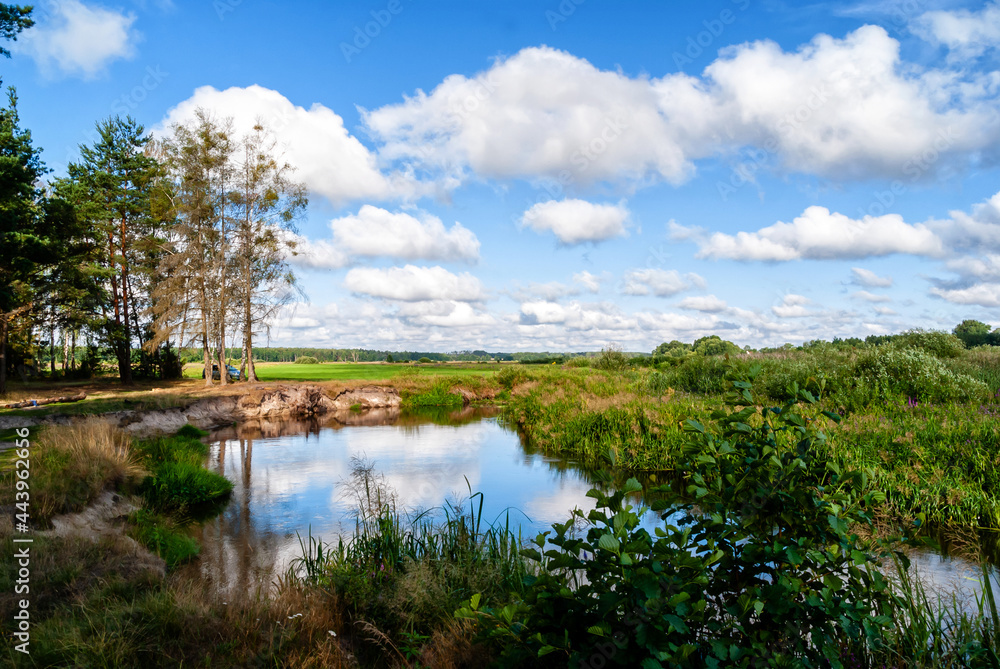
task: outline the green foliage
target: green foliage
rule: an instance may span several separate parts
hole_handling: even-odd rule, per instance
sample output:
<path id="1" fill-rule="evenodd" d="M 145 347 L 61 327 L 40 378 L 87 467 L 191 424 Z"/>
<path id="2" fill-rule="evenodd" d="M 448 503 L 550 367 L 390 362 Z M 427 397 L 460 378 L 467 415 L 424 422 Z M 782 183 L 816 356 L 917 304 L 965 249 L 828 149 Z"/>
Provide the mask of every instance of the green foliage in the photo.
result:
<path id="1" fill-rule="evenodd" d="M 653 356 L 660 356 L 678 358 L 682 358 L 693 352 L 694 348 L 691 344 L 684 343 L 677 340 L 673 340 L 669 343 L 665 342 L 656 347 L 653 352 Z"/>
<path id="2" fill-rule="evenodd" d="M 506 365 L 496 374 L 496 379 L 500 386 L 510 391 L 515 386 L 526 382 L 530 378 L 526 370 L 517 365 Z"/>
<path id="3" fill-rule="evenodd" d="M 160 512 L 175 512 L 226 499 L 234 485 L 225 477 L 205 469 L 203 459 L 209 447 L 193 436 L 192 430 L 185 426 L 176 436 L 151 439 L 141 442 L 137 446 L 149 463 L 151 474 L 143 480 L 139 490 L 151 508 Z"/>
<path id="4" fill-rule="evenodd" d="M 424 364 L 431 363 L 433 362 L 430 358 L 426 357 L 422 357 L 416 362 Z"/>
<path id="5" fill-rule="evenodd" d="M 728 386 L 727 376 L 733 367 L 740 364 L 738 361 L 728 360 L 721 356 L 694 355 L 683 359 L 682 363 L 672 368 L 669 374 L 670 384 L 677 389 L 703 394 L 722 394 Z"/>
<path id="6" fill-rule="evenodd" d="M 716 335 L 711 335 L 696 340 L 693 345 L 693 350 L 695 354 L 705 356 L 738 355 L 744 353 L 736 344 L 722 339 Z"/>
<path id="7" fill-rule="evenodd" d="M 893 343 L 900 347 L 911 347 L 923 350 L 939 358 L 955 358 L 960 356 L 966 348 L 961 339 L 955 335 L 939 331 L 926 331 L 917 329 L 908 331 L 894 337 Z"/>
<path id="8" fill-rule="evenodd" d="M 859 354 L 851 371 L 853 385 L 848 393 L 839 399 L 846 407 L 856 409 L 883 401 L 910 398 L 919 401 L 942 402 L 985 399 L 990 392 L 985 384 L 966 375 L 952 371 L 935 355 L 924 348 L 904 347 L 891 344 L 867 348 Z"/>
<path id="9" fill-rule="evenodd" d="M 228 496 L 233 487 L 232 482 L 220 475 L 205 469 L 200 463 L 182 462 L 164 462 L 155 469 L 154 475 L 143 481 L 139 490 L 151 507 L 161 511 L 177 511 L 219 500 Z"/>
<path id="10" fill-rule="evenodd" d="M 207 437 L 209 433 L 190 424 L 185 424 L 176 432 L 176 436 L 179 437 L 190 440 L 200 440 L 205 437 Z"/>
<path id="11" fill-rule="evenodd" d="M 611 345 L 603 349 L 591 365 L 594 369 L 598 369 L 604 371 L 619 373 L 624 371 L 629 368 L 629 357 L 624 354 L 620 347 Z"/>
<path id="12" fill-rule="evenodd" d="M 31 18 L 32 6 L 23 6 L 11 4 L 0 4 L 0 37 L 7 40 L 16 41 L 17 35 L 22 31 L 33 26 L 34 22 Z M 8 49 L 0 47 L 0 55 L 10 58 L 10 53 Z"/>
<path id="13" fill-rule="evenodd" d="M 295 364 L 319 364 L 317 358 L 310 356 L 300 356 L 295 359 Z"/>
<path id="14" fill-rule="evenodd" d="M 976 320 L 967 319 L 963 321 L 954 328 L 953 334 L 960 339 L 967 348 L 973 348 L 977 346 L 992 345 L 1000 345 L 1000 333 L 993 333 L 990 325 Z"/>
<path id="15" fill-rule="evenodd" d="M 633 478 L 614 494 L 591 490 L 597 508 L 587 514 L 576 509 L 572 519 L 538 536 L 523 554 L 538 565 L 538 575 L 529 577 L 523 603 L 493 609 L 472 598 L 456 615 L 479 620 L 489 637 L 500 642 L 503 666 L 587 666 L 600 659 L 602 665 L 637 667 L 797 666 L 814 667 L 840 666 L 852 650 L 876 652 L 891 621 L 892 601 L 887 581 L 875 567 L 879 556 L 850 532 L 854 524 L 870 524 L 869 509 L 883 498 L 879 493 L 867 492 L 865 474 L 850 471 L 826 453 L 824 438 L 792 402 L 776 408 L 754 409 L 749 384 L 737 382 L 733 410 L 718 412 L 709 426 L 690 420 L 685 428 L 690 438 L 679 470 L 685 472 L 684 485 L 659 487 L 655 509 L 672 509 L 652 535 L 640 524 L 644 511 L 626 502 L 643 487 Z M 570 531 L 578 521 L 587 524 L 585 539 Z M 805 391 L 795 393 L 809 405 L 815 399 Z"/>
<path id="16" fill-rule="evenodd" d="M 446 379 L 437 382 L 427 391 L 415 393 L 404 392 L 401 404 L 405 407 L 419 407 L 438 406 L 459 407 L 463 406 L 463 397 L 457 393 L 452 392 L 452 383 Z"/>
<path id="17" fill-rule="evenodd" d="M 139 509 L 130 515 L 127 534 L 164 560 L 168 568 L 172 568 L 191 560 L 199 554 L 200 548 L 197 540 L 178 529 L 170 519 L 145 509 Z"/>

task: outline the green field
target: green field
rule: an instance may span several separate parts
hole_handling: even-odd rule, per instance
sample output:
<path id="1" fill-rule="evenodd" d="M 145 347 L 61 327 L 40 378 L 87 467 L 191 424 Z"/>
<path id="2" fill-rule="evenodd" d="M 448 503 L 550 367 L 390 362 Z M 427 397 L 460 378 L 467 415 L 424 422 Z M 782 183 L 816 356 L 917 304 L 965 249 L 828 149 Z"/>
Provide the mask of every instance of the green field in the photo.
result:
<path id="1" fill-rule="evenodd" d="M 288 363 L 258 363 L 256 369 L 258 378 L 262 381 L 340 381 L 353 380 L 382 381 L 404 376 L 453 376 L 457 377 L 491 375 L 500 367 L 496 364 L 398 364 L 337 363 L 302 364 Z M 184 374 L 185 378 L 201 378 L 202 366 L 194 364 L 185 365 Z"/>

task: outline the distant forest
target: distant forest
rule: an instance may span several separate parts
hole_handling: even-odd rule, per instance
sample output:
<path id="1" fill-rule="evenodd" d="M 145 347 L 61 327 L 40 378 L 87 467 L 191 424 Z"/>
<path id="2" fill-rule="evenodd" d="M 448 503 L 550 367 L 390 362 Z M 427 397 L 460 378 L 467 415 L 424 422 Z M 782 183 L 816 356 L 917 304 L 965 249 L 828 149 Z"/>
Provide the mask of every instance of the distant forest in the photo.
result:
<path id="1" fill-rule="evenodd" d="M 597 356 L 596 352 L 561 353 L 549 352 L 488 352 L 484 350 L 466 350 L 447 353 L 437 352 L 374 350 L 366 349 L 347 349 L 288 347 L 255 347 L 254 352 L 254 360 L 261 362 L 292 362 L 301 357 L 311 357 L 321 362 L 407 362 L 425 359 L 435 362 L 463 361 L 470 362 L 512 361 L 527 362 L 547 362 L 570 357 Z M 181 361 L 185 363 L 201 362 L 202 354 L 200 349 L 183 349 L 180 354 Z M 240 348 L 228 348 L 227 357 L 238 360 L 242 354 Z M 637 353 L 629 355 L 650 355 Z"/>

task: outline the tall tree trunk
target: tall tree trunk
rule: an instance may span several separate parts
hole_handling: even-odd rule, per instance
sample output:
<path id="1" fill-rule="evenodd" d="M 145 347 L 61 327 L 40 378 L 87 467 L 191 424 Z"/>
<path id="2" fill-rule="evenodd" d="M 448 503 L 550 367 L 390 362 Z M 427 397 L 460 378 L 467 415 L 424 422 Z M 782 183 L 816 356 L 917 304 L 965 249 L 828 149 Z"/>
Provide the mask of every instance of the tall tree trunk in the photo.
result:
<path id="1" fill-rule="evenodd" d="M 62 339 L 62 372 L 64 377 L 66 376 L 68 365 L 68 359 L 69 337 L 64 328 L 61 333 Z"/>
<path id="2" fill-rule="evenodd" d="M 6 395 L 7 390 L 7 344 L 8 320 L 6 314 L 0 314 L 0 396 Z"/>
<path id="3" fill-rule="evenodd" d="M 202 339 L 203 357 L 204 369 L 203 373 L 205 380 L 205 386 L 213 386 L 211 356 L 209 350 L 207 332 L 204 332 Z"/>
<path id="4" fill-rule="evenodd" d="M 123 327 L 122 356 L 125 362 L 124 368 L 120 369 L 120 377 L 123 385 L 133 385 L 131 365 L 131 335 L 129 283 L 126 236 L 126 223 L 123 216 L 120 225 L 122 260 L 121 269 L 122 297 L 122 323 Z"/>
<path id="5" fill-rule="evenodd" d="M 71 365 L 70 367 L 71 371 L 76 371 L 76 359 L 75 355 L 76 345 L 76 337 L 77 333 L 75 329 L 71 332 Z"/>
<path id="6" fill-rule="evenodd" d="M 245 261 L 244 294 L 243 298 L 244 306 L 244 347 L 246 354 L 248 369 L 247 374 L 245 378 L 251 383 L 257 383 L 257 379 L 253 359 L 253 351 L 252 340 L 253 332 L 252 309 L 252 299 L 251 282 L 249 260 Z"/>
<path id="7" fill-rule="evenodd" d="M 205 279 L 202 277 L 199 283 L 201 301 L 200 305 L 201 313 L 201 334 L 203 354 L 203 362 L 204 366 L 203 375 L 205 379 L 205 385 L 209 386 L 213 385 L 211 355 L 209 349 L 210 313 L 207 291 L 205 284 Z"/>

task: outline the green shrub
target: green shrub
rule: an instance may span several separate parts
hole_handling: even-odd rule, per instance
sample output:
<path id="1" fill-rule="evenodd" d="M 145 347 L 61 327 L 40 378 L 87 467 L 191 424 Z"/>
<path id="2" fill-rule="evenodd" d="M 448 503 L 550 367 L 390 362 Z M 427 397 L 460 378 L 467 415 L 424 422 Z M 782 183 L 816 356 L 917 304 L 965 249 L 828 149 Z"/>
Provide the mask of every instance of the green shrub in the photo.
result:
<path id="1" fill-rule="evenodd" d="M 688 421 L 686 428 L 691 438 L 682 466 L 686 487 L 664 486 L 655 490 L 654 510 L 671 510 L 652 536 L 641 522 L 645 511 L 627 502 L 643 488 L 634 478 L 612 495 L 595 488 L 587 495 L 598 500 L 592 512 L 575 511 L 571 519 L 538 536 L 523 554 L 535 563 L 538 576 L 528 576 L 524 602 L 492 608 L 472 597 L 456 615 L 478 621 L 487 637 L 500 642 L 501 666 L 625 666 L 629 667 L 838 666 L 853 653 L 878 649 L 891 622 L 893 600 L 888 583 L 877 567 L 882 551 L 864 548 L 850 529 L 853 524 L 871 525 L 866 510 L 883 499 L 880 493 L 864 493 L 864 476 L 827 457 L 823 439 L 791 402 L 780 408 L 754 410 L 748 384 L 742 383 L 737 401 L 749 407 L 720 415 L 714 426 Z M 584 537 L 572 529 L 581 522 L 588 528 Z"/>
<path id="2" fill-rule="evenodd" d="M 694 353 L 698 355 L 707 356 L 736 355 L 744 353 L 737 345 L 727 340 L 722 340 L 718 335 L 710 335 L 696 340 L 692 346 Z"/>
<path id="3" fill-rule="evenodd" d="M 927 331 L 916 329 L 895 336 L 893 343 L 900 347 L 911 347 L 921 349 L 939 358 L 955 358 L 963 354 L 966 348 L 961 339 L 954 334 L 938 331 Z"/>
<path id="4" fill-rule="evenodd" d="M 422 357 L 416 362 L 425 364 L 434 362 L 429 358 L 427 357 Z"/>
<path id="5" fill-rule="evenodd" d="M 514 365 L 504 366 L 496 375 L 496 379 L 500 386 L 508 390 L 512 389 L 515 386 L 528 381 L 530 377 L 526 371 L 518 366 Z"/>
<path id="6" fill-rule="evenodd" d="M 317 364 L 319 363 L 318 359 L 312 356 L 298 356 L 294 361 L 295 364 Z"/>
<path id="7" fill-rule="evenodd" d="M 612 372 L 622 372 L 629 368 L 629 359 L 619 347 L 613 345 L 604 348 L 593 362 L 591 366 L 595 369 Z"/>
<path id="8" fill-rule="evenodd" d="M 728 360 L 722 356 L 709 356 L 695 355 L 682 359 L 681 363 L 667 372 L 670 381 L 670 385 L 680 390 L 703 394 L 721 394 L 729 387 L 728 379 L 731 372 L 734 368 L 745 369 L 748 365 L 741 360 Z"/>
<path id="9" fill-rule="evenodd" d="M 957 373 L 948 368 L 939 357 L 924 349 L 889 344 L 868 348 L 858 356 L 851 372 L 854 385 L 839 398 L 857 408 L 880 402 L 911 399 L 918 401 L 942 402 L 985 399 L 990 393 L 985 383 L 964 374 Z"/>
<path id="10" fill-rule="evenodd" d="M 179 429 L 176 433 L 176 437 L 181 437 L 187 439 L 192 439 L 199 440 L 208 436 L 208 432 L 200 429 L 190 424 L 186 424 Z"/>
<path id="11" fill-rule="evenodd" d="M 232 483 L 225 477 L 205 469 L 203 462 L 209 447 L 193 435 L 202 433 L 195 428 L 185 425 L 174 437 L 163 437 L 145 440 L 137 444 L 137 449 L 144 455 L 152 473 L 144 479 L 139 490 L 152 508 L 164 512 L 186 510 L 190 507 L 224 499 L 232 489 Z"/>

